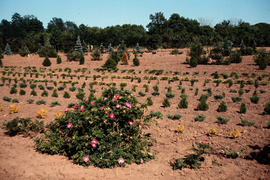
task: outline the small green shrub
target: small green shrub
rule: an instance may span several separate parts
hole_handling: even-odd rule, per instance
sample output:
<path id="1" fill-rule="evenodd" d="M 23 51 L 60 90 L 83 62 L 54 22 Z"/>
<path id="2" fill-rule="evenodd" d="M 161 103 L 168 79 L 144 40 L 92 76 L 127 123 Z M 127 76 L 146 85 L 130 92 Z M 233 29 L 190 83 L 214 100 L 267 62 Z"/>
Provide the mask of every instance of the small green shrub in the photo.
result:
<path id="1" fill-rule="evenodd" d="M 240 109 L 239 113 L 244 114 L 246 113 L 246 107 L 245 103 L 242 103 L 240 107 Z"/>
<path id="2" fill-rule="evenodd" d="M 67 99 L 71 97 L 70 96 L 69 93 L 65 91 L 63 97 Z"/>
<path id="3" fill-rule="evenodd" d="M 45 106 L 46 102 L 46 101 L 42 99 L 41 100 L 37 100 L 36 103 L 38 105 L 44 104 Z"/>
<path id="4" fill-rule="evenodd" d="M 26 88 L 27 86 L 27 84 L 25 83 L 20 83 L 19 86 L 21 88 Z"/>
<path id="5" fill-rule="evenodd" d="M 19 94 L 21 95 L 25 95 L 26 93 L 26 91 L 22 89 L 20 89 Z"/>
<path id="6" fill-rule="evenodd" d="M 151 117 L 156 117 L 158 119 L 162 119 L 163 116 L 161 112 L 159 111 L 153 112 L 155 111 L 151 111 L 150 114 Z"/>
<path id="7" fill-rule="evenodd" d="M 58 63 L 56 64 L 61 64 L 62 62 L 62 60 L 60 56 L 57 56 L 56 62 Z"/>
<path id="8" fill-rule="evenodd" d="M 10 90 L 10 94 L 16 94 L 17 93 L 17 89 L 13 86 Z"/>
<path id="9" fill-rule="evenodd" d="M 250 98 L 251 102 L 255 104 L 258 104 L 259 100 L 259 98 L 255 90 L 253 94 Z"/>
<path id="10" fill-rule="evenodd" d="M 31 96 L 37 96 L 37 92 L 33 89 L 30 93 Z"/>
<path id="11" fill-rule="evenodd" d="M 144 95 L 146 94 L 141 91 L 139 91 L 138 94 L 143 97 L 146 96 Z"/>
<path id="12" fill-rule="evenodd" d="M 68 89 L 72 92 L 74 92 L 76 89 L 76 87 L 73 86 Z"/>
<path id="13" fill-rule="evenodd" d="M 39 86 L 38 84 L 38 88 L 41 90 L 45 90 L 44 86 L 40 84 Z"/>
<path id="14" fill-rule="evenodd" d="M 183 94 L 181 96 L 181 100 L 178 105 L 178 108 L 183 109 L 189 108 L 188 107 L 187 95 Z"/>
<path id="15" fill-rule="evenodd" d="M 237 51 L 232 51 L 229 57 L 229 58 L 232 64 L 233 63 L 241 63 L 242 61 L 241 53 L 238 49 Z"/>
<path id="16" fill-rule="evenodd" d="M 173 49 L 170 53 L 172 55 L 176 55 L 184 53 L 182 52 L 177 49 Z"/>
<path id="17" fill-rule="evenodd" d="M 179 120 L 182 116 L 179 114 L 167 114 L 167 118 L 174 120 Z"/>
<path id="18" fill-rule="evenodd" d="M 52 103 L 51 101 L 50 107 L 54 107 L 58 105 L 58 106 L 62 106 L 61 105 L 58 101 L 53 101 Z"/>
<path id="19" fill-rule="evenodd" d="M 259 50 L 257 54 L 253 57 L 254 62 L 258 65 L 259 65 L 259 69 L 263 70 L 266 69 L 267 66 L 270 62 L 270 54 L 266 52 L 266 50 L 264 49 L 260 49 L 262 50 Z"/>
<path id="20" fill-rule="evenodd" d="M 27 102 L 29 104 L 31 104 L 35 101 L 32 99 L 28 99 Z"/>
<path id="21" fill-rule="evenodd" d="M 164 108 L 169 107 L 170 107 L 170 103 L 168 98 L 165 98 L 162 103 L 163 107 L 166 107 Z"/>
<path id="22" fill-rule="evenodd" d="M 241 121 L 240 125 L 245 126 L 251 126 L 255 125 L 255 122 L 251 122 L 245 119 L 241 119 Z"/>
<path id="23" fill-rule="evenodd" d="M 232 97 L 231 98 L 233 102 L 238 102 L 242 101 L 242 98 L 237 96 L 234 96 Z"/>
<path id="24" fill-rule="evenodd" d="M 227 110 L 227 106 L 225 102 L 223 101 L 222 100 L 217 110 L 217 112 L 226 112 Z"/>
<path id="25" fill-rule="evenodd" d="M 48 91 L 44 90 L 41 95 L 43 97 L 48 97 Z"/>
<path id="26" fill-rule="evenodd" d="M 52 94 L 52 97 L 58 97 L 58 94 L 56 89 L 55 88 Z"/>
<path id="27" fill-rule="evenodd" d="M 47 67 L 50 66 L 51 66 L 51 62 L 48 57 L 46 57 L 43 62 L 42 65 Z"/>
<path id="28" fill-rule="evenodd" d="M 151 97 L 147 97 L 146 102 L 147 106 L 152 106 L 153 104 L 152 98 Z"/>
<path id="29" fill-rule="evenodd" d="M 14 98 L 14 100 L 13 98 L 11 102 L 14 103 L 19 103 L 19 100 L 16 98 Z"/>
<path id="30" fill-rule="evenodd" d="M 270 102 L 266 103 L 266 104 L 264 108 L 264 113 L 262 114 L 265 114 L 270 115 Z"/>
<path id="31" fill-rule="evenodd" d="M 139 59 L 135 56 L 135 58 L 133 60 L 133 65 L 135 66 L 139 66 L 140 64 L 140 63 Z"/>
<path id="32" fill-rule="evenodd" d="M 207 101 L 208 97 L 207 95 L 202 95 L 200 98 L 200 102 L 197 106 L 197 109 L 195 110 L 207 111 L 209 108 L 209 106 L 206 101 Z"/>
<path id="33" fill-rule="evenodd" d="M 219 116 L 217 118 L 217 123 L 220 124 L 227 124 L 227 122 L 231 119 L 227 118 L 226 118 Z"/>
<path id="34" fill-rule="evenodd" d="M 202 115 L 199 115 L 195 117 L 194 120 L 197 121 L 201 122 L 205 120 L 206 116 Z"/>
<path id="35" fill-rule="evenodd" d="M 34 133 L 36 134 L 44 131 L 44 122 L 42 121 L 37 121 L 37 119 L 34 123 L 30 118 L 22 118 L 16 117 L 16 118 L 12 120 L 5 124 L 5 129 L 8 130 L 7 134 L 11 136 L 14 136 L 18 134 L 22 134 L 26 136 L 33 136 L 33 132 Z"/>
<path id="36" fill-rule="evenodd" d="M 30 84 L 30 88 L 33 89 L 37 88 L 36 87 L 36 84 Z"/>

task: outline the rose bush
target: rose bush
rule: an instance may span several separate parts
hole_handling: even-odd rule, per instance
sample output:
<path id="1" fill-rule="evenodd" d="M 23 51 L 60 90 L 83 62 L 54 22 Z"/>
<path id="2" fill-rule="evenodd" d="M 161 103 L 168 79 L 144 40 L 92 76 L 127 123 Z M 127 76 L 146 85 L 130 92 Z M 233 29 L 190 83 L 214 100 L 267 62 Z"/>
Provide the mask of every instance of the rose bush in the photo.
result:
<path id="1" fill-rule="evenodd" d="M 149 121 L 151 116 L 145 116 L 144 112 L 146 105 L 138 103 L 135 97 L 132 96 L 130 91 L 124 90 L 118 90 L 115 88 L 109 88 L 104 90 L 100 98 L 96 98 L 92 93 L 87 100 L 83 100 L 71 108 L 65 110 L 64 116 L 59 116 L 55 121 L 48 124 L 46 133 L 35 140 L 37 150 L 44 153 L 55 154 L 61 154 L 70 158 L 74 163 L 83 165 L 85 166 L 92 165 L 103 168 L 109 168 L 117 166 L 122 166 L 126 163 L 130 164 L 134 162 L 139 164 L 155 157 L 150 152 L 150 147 L 152 144 L 152 140 L 149 134 L 143 134 L 142 129 Z M 121 159 L 121 163 L 119 163 L 119 159 Z"/>

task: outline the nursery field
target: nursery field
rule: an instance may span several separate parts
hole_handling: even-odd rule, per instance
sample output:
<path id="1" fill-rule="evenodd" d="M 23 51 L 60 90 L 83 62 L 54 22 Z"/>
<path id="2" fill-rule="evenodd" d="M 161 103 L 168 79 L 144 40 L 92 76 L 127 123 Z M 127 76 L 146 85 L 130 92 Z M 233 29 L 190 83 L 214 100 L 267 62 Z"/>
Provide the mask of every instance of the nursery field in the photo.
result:
<path id="1" fill-rule="evenodd" d="M 179 49 L 183 54 L 171 55 L 171 49 L 158 49 L 156 53 L 146 52 L 139 58 L 141 66 L 132 66 L 133 55 L 130 56 L 129 65 L 118 65 L 119 70 L 115 72 L 103 71 L 99 69 L 104 63 L 109 54 L 102 54 L 102 61 L 90 61 L 90 55 L 85 55 L 85 62 L 82 66 L 77 62 L 68 62 L 64 54 L 59 54 L 62 60 L 61 64 L 56 64 L 56 58 L 50 58 L 52 65 L 48 67 L 41 66 L 44 58 L 34 55 L 23 57 L 16 55 L 5 56 L 2 60 L 4 66 L 0 68 L 0 126 L 0 179 L 156 179 L 269 179 L 270 175 L 269 161 L 270 155 L 270 115 L 265 112 L 266 104 L 270 102 L 270 67 L 260 71 L 253 61 L 253 56 L 243 56 L 242 63 L 227 65 L 199 65 L 193 69 L 185 62 L 188 49 Z M 86 167 L 74 164 L 66 156 L 42 154 L 35 149 L 34 134 L 24 138 L 25 135 L 9 136 L 3 125 L 17 117 L 35 120 L 44 121 L 45 125 L 55 120 L 56 113 L 63 112 L 72 103 L 78 102 L 77 96 L 78 90 L 83 90 L 87 98 L 92 91 L 97 97 L 109 86 L 130 90 L 140 103 L 149 102 L 145 114 L 151 114 L 153 121 L 143 131 L 150 134 L 155 141 L 150 149 L 156 158 L 140 164 L 127 164 L 123 167 L 101 169 L 90 165 Z M 193 153 L 192 145 L 203 142 L 210 145 L 209 154 L 202 154 L 203 159 L 199 169 L 186 168 L 174 170 L 172 164 L 179 158 L 184 158 Z M 207 107 L 199 105 L 202 94 L 206 96 L 205 101 Z M 18 108 L 18 112 L 11 113 L 10 105 Z M 47 111 L 46 116 L 36 114 L 42 109 Z M 150 98 L 153 103 L 149 103 Z"/>

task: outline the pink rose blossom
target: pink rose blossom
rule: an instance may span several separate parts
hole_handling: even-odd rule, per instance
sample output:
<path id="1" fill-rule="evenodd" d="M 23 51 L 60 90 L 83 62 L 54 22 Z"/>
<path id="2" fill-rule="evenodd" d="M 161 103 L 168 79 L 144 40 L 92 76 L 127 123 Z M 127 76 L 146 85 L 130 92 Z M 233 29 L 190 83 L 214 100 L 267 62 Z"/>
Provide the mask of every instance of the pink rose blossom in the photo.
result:
<path id="1" fill-rule="evenodd" d="M 91 143 L 91 146 L 94 148 L 96 148 L 97 145 L 93 143 Z"/>
<path id="2" fill-rule="evenodd" d="M 81 108 L 80 111 L 83 112 L 86 110 L 83 108 Z"/>
<path id="3" fill-rule="evenodd" d="M 107 100 L 106 96 L 105 98 L 104 96 L 104 100 Z"/>
<path id="4" fill-rule="evenodd" d="M 127 122 L 132 126 L 134 122 L 132 121 Z"/>
<path id="5" fill-rule="evenodd" d="M 104 108 L 104 106 L 101 106 L 100 109 L 103 110 Z"/>
<path id="6" fill-rule="evenodd" d="M 201 141 L 204 143 L 208 143 L 208 140 L 204 139 Z"/>
<path id="7" fill-rule="evenodd" d="M 66 108 L 64 110 L 65 112 L 69 112 L 67 111 L 70 109 Z"/>
<path id="8" fill-rule="evenodd" d="M 139 126 L 141 124 L 142 123 L 138 120 L 137 122 Z"/>
<path id="9" fill-rule="evenodd" d="M 116 99 L 117 98 L 113 98 L 112 101 L 114 102 Z"/>
<path id="10" fill-rule="evenodd" d="M 94 102 L 92 101 L 89 103 L 92 105 L 94 105 Z"/>
<path id="11" fill-rule="evenodd" d="M 83 160 L 86 164 L 89 160 L 89 156 L 84 156 L 83 159 Z"/>
<path id="12" fill-rule="evenodd" d="M 59 133 L 60 135 L 62 132 L 62 130 L 60 130 Z"/>
<path id="13" fill-rule="evenodd" d="M 45 125 L 48 125 L 49 124 L 47 120 L 45 123 Z"/>
<path id="14" fill-rule="evenodd" d="M 65 139 L 66 142 L 70 142 L 70 140 L 66 138 Z"/>
<path id="15" fill-rule="evenodd" d="M 131 108 L 131 104 L 127 102 L 124 104 L 129 108 Z"/>
<path id="16" fill-rule="evenodd" d="M 120 108 L 122 106 L 118 104 L 117 103 L 116 108 Z"/>
<path id="17" fill-rule="evenodd" d="M 65 136 L 66 138 L 68 135 L 68 133 L 66 133 Z"/>
<path id="18" fill-rule="evenodd" d="M 117 99 L 121 96 L 118 94 L 116 94 L 115 97 Z"/>
<path id="19" fill-rule="evenodd" d="M 68 123 L 67 126 L 67 128 L 71 128 L 72 124 L 73 123 Z"/>
<path id="20" fill-rule="evenodd" d="M 78 104 L 76 104 L 76 106 L 75 104 L 73 108 L 76 109 L 78 108 Z"/>
<path id="21" fill-rule="evenodd" d="M 99 142 L 95 139 L 94 138 L 91 142 L 91 143 L 96 144 Z"/>
<path id="22" fill-rule="evenodd" d="M 119 158 L 118 161 L 119 166 L 120 165 L 124 164 L 124 162 L 125 162 L 123 158 Z"/>
<path id="23" fill-rule="evenodd" d="M 111 120 L 112 119 L 116 117 L 115 116 L 112 112 L 110 115 Z"/>

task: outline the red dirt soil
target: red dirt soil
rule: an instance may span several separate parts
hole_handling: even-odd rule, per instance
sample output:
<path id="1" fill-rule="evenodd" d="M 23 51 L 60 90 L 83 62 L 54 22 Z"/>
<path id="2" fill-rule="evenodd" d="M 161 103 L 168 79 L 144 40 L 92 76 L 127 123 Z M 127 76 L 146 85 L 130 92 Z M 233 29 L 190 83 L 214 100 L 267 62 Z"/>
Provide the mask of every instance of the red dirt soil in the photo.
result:
<path id="1" fill-rule="evenodd" d="M 270 143 L 270 130 L 264 127 L 270 119 L 269 115 L 262 115 L 265 104 L 270 101 L 270 86 L 269 81 L 270 67 L 264 70 L 258 70 L 253 61 L 252 56 L 244 56 L 242 63 L 227 66 L 221 65 L 199 65 L 195 68 L 191 68 L 185 63 L 187 49 L 179 49 L 184 53 L 180 55 L 170 55 L 170 50 L 157 50 L 157 54 L 145 53 L 139 59 L 141 65 L 135 68 L 132 64 L 133 54 L 128 65 L 119 65 L 120 70 L 116 73 L 108 73 L 102 74 L 93 69 L 103 65 L 108 54 L 103 55 L 103 61 L 90 61 L 90 55 L 85 56 L 85 64 L 80 66 L 78 62 L 67 62 L 66 57 L 61 53 L 62 64 L 56 64 L 56 58 L 50 58 L 52 63 L 51 67 L 47 68 L 46 73 L 49 73 L 48 69 L 64 68 L 68 67 L 72 69 L 72 75 L 77 68 L 88 68 L 87 75 L 92 76 L 87 81 L 83 78 L 74 77 L 73 81 L 80 82 L 76 87 L 81 87 L 82 83 L 86 81 L 86 93 L 89 88 L 88 84 L 94 81 L 92 75 L 109 76 L 104 79 L 105 83 L 111 82 L 111 76 L 136 76 L 128 72 L 120 73 L 124 69 L 135 69 L 136 75 L 142 78 L 141 84 L 135 80 L 131 83 L 129 79 L 114 79 L 118 87 L 121 82 L 128 82 L 127 89 L 132 89 L 132 85 L 137 85 L 136 92 L 132 93 L 143 103 L 147 97 L 152 97 L 154 105 L 149 107 L 147 111 L 160 111 L 163 115 L 163 119 L 156 119 L 157 125 L 152 124 L 146 131 L 151 133 L 156 142 L 152 148 L 155 155 L 155 159 L 140 165 L 132 164 L 122 168 L 102 169 L 91 166 L 85 167 L 74 164 L 64 156 L 41 154 L 35 150 L 35 144 L 31 138 L 25 138 L 21 135 L 12 137 L 5 134 L 6 130 L 0 127 L 0 180 L 17 179 L 102 179 L 187 179 L 269 179 L 270 175 L 269 165 L 261 164 L 255 160 L 249 160 L 242 158 L 253 152 L 259 152 L 250 147 L 256 145 L 262 148 Z M 48 116 L 43 120 L 48 122 L 53 121 L 55 113 L 62 111 L 69 103 L 77 101 L 75 96 L 76 92 L 71 92 L 67 89 L 72 85 L 68 84 L 66 89 L 58 92 L 59 98 L 51 97 L 52 91 L 48 91 L 49 97 L 41 97 L 41 90 L 36 88 L 38 96 L 31 97 L 29 83 L 25 95 L 21 97 L 18 93 L 12 96 L 9 92 L 11 88 L 5 85 L 0 87 L 1 96 L 0 103 L 3 107 L 0 123 L 4 123 L 18 117 L 30 117 L 35 121 L 36 113 L 41 107 L 48 110 Z M 221 83 L 218 87 L 212 82 L 203 86 L 205 79 L 213 79 L 211 74 L 215 72 L 226 73 L 237 72 L 242 80 L 252 79 L 251 73 L 256 73 L 256 77 L 263 74 L 269 74 L 261 80 L 267 82 L 267 86 L 259 86 L 257 92 L 260 98 L 258 105 L 251 103 L 250 98 L 255 89 L 254 85 L 245 85 L 243 90 L 250 89 L 242 95 L 242 102 L 232 102 L 231 97 L 239 94 L 230 92 L 230 89 L 240 90 L 240 84 L 234 84 L 229 89 L 228 84 Z M 181 170 L 172 170 L 170 163 L 173 159 L 183 157 L 191 153 L 192 144 L 203 140 L 207 139 L 217 153 L 206 156 L 201 168 L 196 170 L 186 168 Z M 34 66 L 39 70 L 42 65 L 43 58 L 33 55 L 29 57 L 22 57 L 18 55 L 4 56 L 3 62 L 4 66 L 17 66 L 15 70 L 23 72 L 23 67 Z M 177 76 L 181 79 L 185 77 L 199 79 L 192 87 L 189 81 L 183 81 L 182 87 L 188 96 L 188 109 L 178 109 L 177 106 L 181 99 L 179 96 L 182 92 L 178 88 L 179 81 L 171 82 L 160 80 L 164 76 L 170 77 Z M 164 69 L 163 74 L 158 76 L 159 82 L 152 79 L 145 97 L 140 97 L 137 92 L 144 91 L 143 85 L 148 83 L 143 76 L 156 76 L 143 71 L 147 69 Z M 209 107 L 209 111 L 195 111 L 200 96 L 206 88 L 211 88 L 213 94 L 207 101 Z M 2 96 L 6 96 L 19 99 L 19 113 L 9 114 L 8 107 L 11 103 L 2 100 Z M 225 148 L 229 148 L 234 151 L 244 150 L 240 157 L 236 159 L 225 158 L 219 153 Z M 165 87 L 171 86 L 175 97 L 170 99 L 171 107 L 167 108 L 160 107 L 167 91 Z M 226 93 L 224 100 L 228 108 L 227 112 L 216 112 L 221 100 L 215 100 L 213 95 Z M 27 104 L 27 98 L 36 100 L 43 99 L 47 101 L 46 105 Z M 230 121 L 226 124 L 220 125 L 216 123 L 216 116 L 229 117 Z M 239 129 L 243 135 L 239 138 L 231 139 L 230 129 Z M 255 126 L 239 126 L 240 118 L 255 122 Z M 212 137 L 207 136 L 207 132 L 212 127 L 218 128 L 218 136 Z M 169 120 L 166 115 L 175 113 L 183 115 L 180 120 Z M 160 91 L 160 96 L 152 96 L 152 87 L 158 83 Z M 194 117 L 201 113 L 207 117 L 203 122 L 195 122 Z M 247 108 L 246 114 L 238 114 L 239 108 L 243 101 Z M 184 125 L 184 133 L 174 133 L 179 124 Z M 95 86 L 97 96 L 107 86 Z M 62 106 L 50 107 L 50 102 L 58 100 Z M 68 91 L 71 96 L 68 100 L 63 98 L 63 91 Z M 173 71 L 179 71 L 180 75 L 172 75 Z M 196 88 L 200 89 L 198 95 L 194 95 Z M 241 73 L 248 73 L 250 77 L 244 77 Z M 59 75 L 65 72 L 56 71 Z M 54 86 L 51 82 L 47 86 Z M 261 94 L 260 90 L 267 90 Z M 7 76 L 0 72 L 1 76 Z M 52 80 L 58 80 L 54 76 Z M 80 71 L 77 75 L 83 74 Z M 198 75 L 193 73 L 198 71 Z M 26 79 L 31 78 L 27 75 Z M 59 77 L 58 81 L 63 79 Z M 9 77 L 14 78 L 11 74 Z M 21 78 L 16 75 L 17 79 Z M 58 83 L 58 87 L 62 84 Z M 101 78 L 96 80 L 101 81 Z"/>

